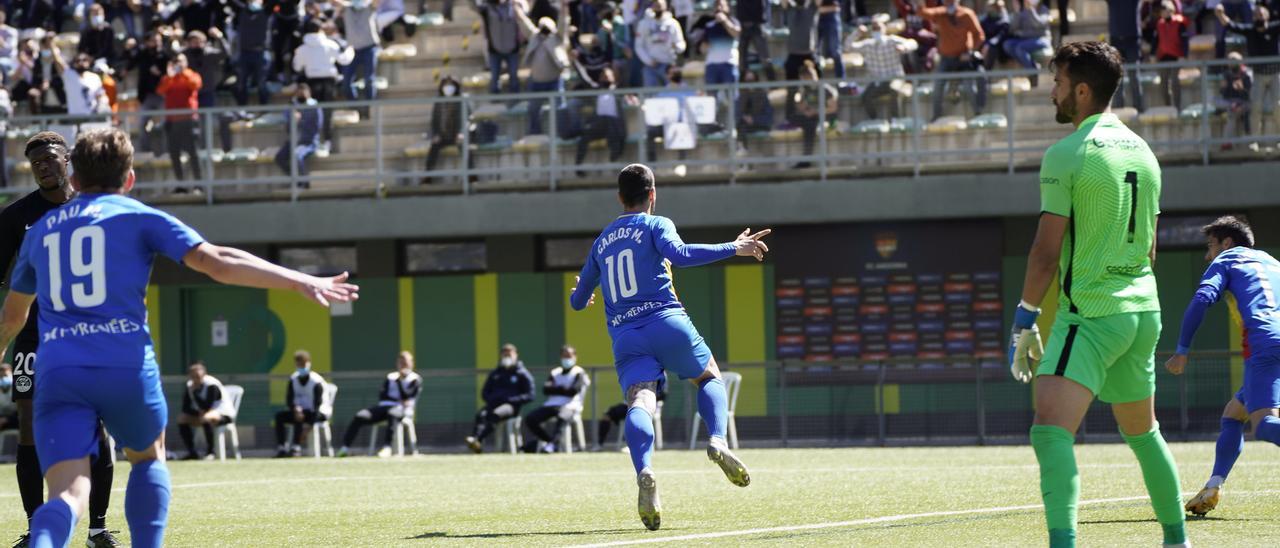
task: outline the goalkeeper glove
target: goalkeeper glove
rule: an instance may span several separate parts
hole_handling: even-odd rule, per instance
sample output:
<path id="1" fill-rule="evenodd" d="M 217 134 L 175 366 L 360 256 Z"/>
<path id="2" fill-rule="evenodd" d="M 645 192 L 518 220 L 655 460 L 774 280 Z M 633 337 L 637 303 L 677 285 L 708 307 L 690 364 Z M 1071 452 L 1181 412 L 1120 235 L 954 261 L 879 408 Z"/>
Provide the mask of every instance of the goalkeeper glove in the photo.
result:
<path id="1" fill-rule="evenodd" d="M 1027 383 L 1032 379 L 1034 370 L 1043 356 L 1043 347 L 1038 328 L 1035 322 L 1041 310 L 1021 301 L 1015 312 L 1014 325 L 1012 330 L 1009 351 L 1010 369 L 1013 377 L 1020 382 Z"/>

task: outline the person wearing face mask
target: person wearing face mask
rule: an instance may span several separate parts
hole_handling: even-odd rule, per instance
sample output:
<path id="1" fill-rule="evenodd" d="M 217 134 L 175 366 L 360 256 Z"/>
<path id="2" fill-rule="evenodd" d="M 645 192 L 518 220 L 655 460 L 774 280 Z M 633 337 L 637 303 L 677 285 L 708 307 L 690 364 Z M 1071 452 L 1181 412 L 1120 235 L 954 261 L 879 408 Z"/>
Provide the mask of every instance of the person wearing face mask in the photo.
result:
<path id="1" fill-rule="evenodd" d="M 485 405 L 476 413 L 473 434 L 465 438 L 464 442 L 469 449 L 478 454 L 482 452 L 484 440 L 494 431 L 496 425 L 519 415 L 520 408 L 534 398 L 534 379 L 519 358 L 516 346 L 509 343 L 501 346 L 499 364 L 488 376 L 482 388 L 481 397 Z"/>
<path id="2" fill-rule="evenodd" d="M 388 457 L 391 453 L 391 440 L 400 420 L 407 416 L 412 416 L 416 405 L 416 400 L 421 391 L 421 377 L 414 370 L 414 357 L 409 351 L 401 351 L 397 357 L 395 371 L 387 374 L 380 390 L 377 404 L 360 410 L 353 417 L 346 430 L 342 446 L 337 453 L 337 457 L 346 457 L 350 455 L 350 447 L 354 444 L 359 432 L 364 426 L 385 421 L 387 426 L 382 445 L 376 454 L 380 457 Z"/>
<path id="3" fill-rule="evenodd" d="M 1280 122 L 1280 109 L 1275 106 L 1280 100 L 1280 65 L 1273 63 L 1255 63 L 1249 66 L 1253 73 L 1250 91 L 1249 125 L 1254 135 L 1262 135 L 1266 133 L 1274 133 Z M 1254 19 L 1252 23 L 1235 21 L 1229 17 L 1223 7 L 1219 6 L 1216 12 L 1217 17 L 1230 33 L 1241 35 L 1246 39 L 1246 52 L 1248 57 L 1271 57 L 1280 55 L 1280 21 L 1275 21 L 1270 18 L 1270 10 L 1263 6 L 1256 7 L 1254 11 Z M 1264 114 L 1269 114 L 1265 119 L 1270 123 L 1268 128 L 1263 128 Z"/>
<path id="4" fill-rule="evenodd" d="M 62 79 L 67 97 L 67 113 L 71 115 L 83 116 L 85 121 L 77 121 L 72 125 L 66 127 L 64 135 L 73 137 L 80 131 L 84 131 L 108 125 L 103 115 L 110 113 L 110 108 L 100 75 L 91 71 L 93 60 L 88 54 L 81 53 L 76 55 L 71 64 L 64 70 Z"/>
<path id="5" fill-rule="evenodd" d="M 108 63 L 113 64 L 117 61 L 117 49 L 114 30 L 110 26 L 105 17 L 103 6 L 99 4 L 93 4 L 89 9 L 88 23 L 80 33 L 80 37 L 77 47 L 77 52 L 88 54 L 93 59 L 106 59 Z"/>
<path id="6" fill-rule="evenodd" d="M 376 19 L 377 0 L 351 0 L 347 2 L 336 0 L 342 11 L 345 33 L 348 44 L 353 50 L 352 62 L 346 66 L 344 75 L 346 96 L 353 101 L 357 99 L 356 81 L 361 78 L 364 83 L 364 98 L 372 101 L 376 96 L 376 87 L 375 83 L 380 45 L 380 39 Z"/>
<path id="7" fill-rule="evenodd" d="M 201 75 L 189 68 L 187 57 L 180 52 L 168 65 L 165 75 L 155 90 L 164 98 L 164 109 L 182 111 L 166 115 L 165 132 L 168 144 L 168 151 L 176 180 L 183 180 L 184 173 L 182 157 L 185 151 L 194 181 L 201 179 L 201 168 L 196 148 L 198 112 L 199 105 L 198 95 L 203 86 Z"/>
<path id="8" fill-rule="evenodd" d="M 7 430 L 16 429 L 18 426 L 17 406 L 14 402 L 12 366 L 8 363 L 2 363 L 0 366 L 0 430 Z"/>
<path id="9" fill-rule="evenodd" d="M 299 350 L 294 354 L 295 372 L 289 377 L 285 399 L 285 409 L 275 415 L 275 434 L 277 445 L 276 458 L 296 457 L 301 455 L 301 445 L 313 424 L 327 420 L 332 403 L 324 401 L 325 379 L 319 374 L 312 371 L 311 355 L 305 350 Z M 293 438 L 291 447 L 286 444 L 285 429 L 287 425 L 293 425 Z"/>
<path id="10" fill-rule="evenodd" d="M 534 437 L 526 442 L 525 452 L 541 452 L 552 453 L 556 451 L 557 438 L 564 423 L 569 421 L 583 410 L 583 395 L 590 384 L 590 380 L 585 370 L 577 365 L 576 351 L 571 345 L 564 345 L 561 349 L 559 366 L 552 369 L 543 385 L 543 392 L 546 399 L 542 405 L 525 416 L 523 423 Z M 554 423 L 553 428 L 549 431 L 543 427 L 549 421 Z M 558 442 L 572 444 L 572 438 Z"/>
<path id="11" fill-rule="evenodd" d="M 231 0 L 231 4 L 236 10 L 236 36 L 239 54 L 236 60 L 236 87 L 235 94 L 238 105 L 247 106 L 250 88 L 255 88 L 259 104 L 269 104 L 271 92 L 266 85 L 270 63 L 270 52 L 273 16 L 263 8 L 263 0 L 251 0 L 245 4 L 237 0 Z"/>
<path id="12" fill-rule="evenodd" d="M 666 85 L 668 69 L 677 61 L 677 56 L 685 51 L 687 45 L 679 23 L 666 8 L 665 0 L 653 0 L 644 17 L 636 27 L 635 52 L 642 64 L 642 79 L 644 87 L 657 87 Z"/>
<path id="13" fill-rule="evenodd" d="M 893 80 L 904 78 L 903 54 L 916 50 L 917 42 L 899 36 L 887 34 L 884 22 L 877 20 L 872 23 L 869 37 L 853 42 L 849 46 L 850 50 L 862 54 L 867 72 L 871 80 L 860 97 L 868 119 L 879 119 L 879 104 L 884 97 L 888 97 L 886 119 L 896 118 L 899 114 L 898 93 L 893 87 Z M 859 35 L 868 36 L 867 27 L 859 27 Z"/>
<path id="14" fill-rule="evenodd" d="M 310 87 L 305 83 L 298 83 L 295 88 L 290 113 L 296 121 L 293 127 L 296 131 L 296 138 L 283 142 L 275 157 L 275 163 L 286 174 L 293 174 L 295 168 L 297 176 L 304 177 L 308 175 L 307 159 L 314 155 L 320 147 L 323 116 L 319 103 L 312 98 Z M 309 181 L 304 179 L 297 184 L 301 188 L 309 188 Z"/>
<path id="15" fill-rule="evenodd" d="M 549 18 L 541 18 L 535 27 L 530 19 L 521 12 L 517 12 L 517 18 L 531 35 L 522 63 L 529 69 L 528 92 L 564 92 L 565 71 L 570 67 L 570 61 L 561 36 L 557 32 L 556 22 Z M 527 135 L 543 134 L 541 110 L 547 100 L 543 98 L 529 99 L 527 113 Z M 557 115 L 563 103 L 563 98 L 554 101 L 551 115 Z M 565 136 L 566 127 L 559 127 L 561 138 Z"/>
<path id="16" fill-rule="evenodd" d="M 938 37 L 937 49 L 940 57 L 935 73 L 982 72 L 982 64 L 974 64 L 974 57 L 986 38 L 974 10 L 960 5 L 960 0 L 946 0 L 945 5 L 920 10 L 925 19 L 931 22 Z M 979 77 L 972 79 L 949 79 L 936 81 L 933 92 L 932 120 L 936 120 L 944 115 L 943 104 L 948 95 L 947 90 L 950 86 L 962 86 L 962 91 L 973 96 L 973 115 L 983 114 L 987 93 L 987 84 L 984 78 Z"/>
<path id="17" fill-rule="evenodd" d="M 437 102 L 432 105 L 431 123 L 429 132 L 430 144 L 426 160 L 425 168 L 428 172 L 434 170 L 437 164 L 440 151 L 449 146 L 460 146 L 463 128 L 462 109 L 462 101 L 458 100 Z M 461 87 L 458 81 L 451 75 L 447 75 L 442 78 L 438 89 L 440 97 L 459 98 Z M 427 175 L 420 183 L 427 184 L 432 183 L 433 177 Z M 474 155 L 468 155 L 469 168 L 474 166 Z"/>

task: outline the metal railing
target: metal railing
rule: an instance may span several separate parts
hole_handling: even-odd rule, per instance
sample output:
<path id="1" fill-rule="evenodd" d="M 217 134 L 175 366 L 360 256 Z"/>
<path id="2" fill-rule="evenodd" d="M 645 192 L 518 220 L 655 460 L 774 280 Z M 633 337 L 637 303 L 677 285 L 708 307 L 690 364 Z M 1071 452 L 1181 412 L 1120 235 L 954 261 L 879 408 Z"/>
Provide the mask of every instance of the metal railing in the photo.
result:
<path id="1" fill-rule="evenodd" d="M 723 367 L 744 376 L 734 414 L 741 445 L 758 447 L 859 446 L 1026 443 L 1033 416 L 1031 387 L 1012 380 L 1004 361 L 950 358 L 945 360 L 852 361 L 825 363 L 776 362 Z M 1166 437 L 1172 440 L 1209 439 L 1218 433 L 1220 412 L 1237 387 L 1232 384 L 1232 354 L 1225 352 L 1194 353 L 1185 375 L 1175 377 L 1162 371 L 1163 356 L 1157 356 L 1156 411 Z M 420 368 L 424 380 L 417 406 L 416 424 L 422 446 L 458 450 L 463 437 L 471 433 L 473 417 L 479 407 L 478 390 L 490 370 Z M 286 376 L 226 374 L 217 376 L 226 384 L 239 384 L 246 389 L 237 422 L 246 430 L 246 446 L 274 447 L 268 432 L 273 417 L 281 408 Z M 604 438 L 600 436 L 607 409 L 623 402 L 612 366 L 586 367 L 592 382 L 585 393 L 582 418 L 587 427 L 587 445 L 614 447 L 620 426 L 615 424 Z M 336 439 L 357 410 L 376 404 L 385 372 L 325 372 L 326 378 L 340 387 L 332 419 Z M 661 414 L 666 448 L 688 447 L 696 409 L 695 386 L 671 377 Z M 1083 440 L 1114 441 L 1119 439 L 1111 411 L 1097 401 L 1079 431 Z M 185 377 L 163 377 L 172 412 L 178 413 Z M 534 368 L 535 387 L 541 386 L 549 368 Z M 542 403 L 540 389 L 537 397 L 520 411 L 523 416 Z M 368 439 L 365 431 L 353 447 L 363 447 Z M 705 441 L 705 427 L 697 440 Z"/>
<path id="2" fill-rule="evenodd" d="M 166 178 L 164 160 L 154 164 L 139 153 L 137 195 L 146 200 L 179 189 L 200 188 L 208 204 L 221 199 L 298 199 L 327 185 L 347 193 L 381 198 L 430 177 L 439 191 L 467 194 L 486 190 L 555 190 L 607 179 L 609 172 L 636 160 L 696 181 L 736 183 L 740 178 L 780 176 L 807 179 L 852 178 L 882 172 L 908 172 L 918 177 L 924 170 L 957 168 L 1013 172 L 1016 168 L 1035 166 L 1046 147 L 1070 131 L 1052 124 L 1049 74 L 1027 69 L 976 73 L 910 74 L 898 79 L 913 91 L 889 99 L 902 104 L 904 117 L 867 125 L 861 98 L 840 92 L 835 113 L 817 107 L 812 149 L 803 147 L 804 122 L 788 115 L 788 101 L 807 89 L 816 95 L 816 106 L 828 103 L 830 86 L 854 84 L 863 90 L 874 81 L 868 77 L 804 82 L 760 82 L 688 87 L 688 92 L 718 97 L 716 123 L 698 126 L 699 144 L 688 152 L 658 151 L 659 131 L 645 125 L 637 103 L 673 91 L 667 88 L 616 89 L 627 126 L 622 156 L 613 158 L 590 146 L 583 162 L 571 161 L 580 136 L 553 138 L 529 137 L 529 109 L 553 104 L 541 126 L 543 135 L 568 136 L 564 123 L 582 130 L 590 126 L 588 105 L 600 94 L 597 90 L 327 102 L 320 105 L 335 122 L 329 160 L 310 160 L 315 173 L 307 175 L 291 154 L 285 170 L 261 160 L 284 146 L 299 146 L 294 105 L 201 108 L 197 112 L 199 130 L 196 159 L 201 176 L 185 180 Z M 1253 127 L 1252 135 L 1223 135 L 1223 121 L 1215 105 L 1220 94 L 1219 75 L 1231 61 L 1216 60 L 1131 65 L 1126 76 L 1144 82 L 1148 106 L 1157 101 L 1149 75 L 1197 69 L 1196 90 L 1185 93 L 1200 107 L 1128 122 L 1167 161 L 1210 163 L 1218 146 L 1280 142 L 1273 112 L 1259 118 L 1271 123 L 1265 132 Z M 976 118 L 967 103 L 944 98 L 944 111 L 961 114 L 970 127 L 928 124 L 936 115 L 928 106 L 942 82 L 974 82 L 1004 88 L 1002 100 L 990 103 L 985 112 L 1003 115 L 1003 120 Z M 422 166 L 432 108 L 439 103 L 456 103 L 463 125 L 456 147 L 443 147 L 441 166 Z M 782 106 L 773 105 L 773 128 L 793 123 L 791 130 L 751 134 L 738 126 L 745 121 L 737 98 L 756 92 L 786 93 Z M 155 130 L 166 115 L 188 114 L 192 111 L 118 112 L 115 123 L 134 135 L 135 149 L 141 154 L 141 133 L 151 128 L 151 148 L 157 158 L 167 157 Z M 9 119 L 8 156 L 20 159 L 21 140 L 35 129 L 87 122 L 82 115 L 19 116 Z M 1019 100 L 1022 82 L 1039 75 L 1043 104 Z M 470 127 L 496 127 L 496 142 L 475 144 Z M 220 154 L 222 124 L 234 125 L 228 154 Z M 30 188 L 19 184 L 0 190 L 0 194 L 19 194 Z M 353 123 L 344 111 L 366 111 L 367 118 Z M 1258 65 L 1280 63 L 1280 57 L 1247 60 Z M 1123 84 L 1117 92 L 1129 98 L 1130 86 Z M 259 160 L 233 159 L 241 152 Z M 796 163 L 809 163 L 809 169 L 795 171 Z"/>

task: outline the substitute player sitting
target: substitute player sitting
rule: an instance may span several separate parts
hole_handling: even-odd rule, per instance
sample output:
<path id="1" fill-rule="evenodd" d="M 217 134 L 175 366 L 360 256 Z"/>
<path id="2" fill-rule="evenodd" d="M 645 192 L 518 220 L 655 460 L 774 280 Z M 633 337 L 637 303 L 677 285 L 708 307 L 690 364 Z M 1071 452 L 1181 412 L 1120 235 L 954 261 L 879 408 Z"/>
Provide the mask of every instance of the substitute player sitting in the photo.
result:
<path id="1" fill-rule="evenodd" d="M 1220 499 L 1222 485 L 1243 448 L 1243 420 L 1251 422 L 1254 437 L 1280 446 L 1280 312 L 1275 293 L 1276 286 L 1280 284 L 1280 262 L 1266 252 L 1254 248 L 1253 234 L 1248 223 L 1227 215 L 1202 228 L 1208 247 L 1206 257 L 1210 263 L 1185 313 L 1175 355 L 1167 361 L 1166 368 L 1175 375 L 1182 374 L 1187 364 L 1187 354 L 1207 309 L 1228 293 L 1233 296 L 1244 326 L 1249 352 L 1245 362 L 1243 386 L 1224 411 L 1212 476 L 1201 492 L 1187 504 L 1186 510 L 1202 516 L 1215 508 Z"/>
<path id="2" fill-rule="evenodd" d="M 40 379 L 34 401 L 36 441 L 50 496 L 31 519 L 31 547 L 65 547 L 88 502 L 91 459 L 98 456 L 99 419 L 122 447 L 132 466 L 127 482 L 125 513 L 134 547 L 162 546 L 170 499 L 169 473 L 164 461 L 168 410 L 148 326 L 144 299 L 155 255 L 164 255 L 220 282 L 260 288 L 292 289 L 325 306 L 329 300 L 356 300 L 356 287 L 345 283 L 346 275 L 323 279 L 273 265 L 243 251 L 207 244 L 197 233 L 172 216 L 125 196 L 134 186 L 133 149 L 127 134 L 114 128 L 83 132 L 71 153 L 72 183 L 80 192 L 70 203 L 43 216 L 29 231 L 11 275 L 11 289 L 0 312 L 0 347 L 6 347 L 24 326 L 32 303 L 39 297 Z"/>
<path id="3" fill-rule="evenodd" d="M 697 407 L 711 437 L 707 454 L 733 484 L 744 487 L 750 484 L 749 471 L 725 443 L 728 415 L 728 399 L 717 363 L 674 292 L 670 266 L 690 267 L 708 264 L 738 255 L 762 259 L 768 248 L 761 240 L 770 230 L 751 234 L 747 228 L 734 241 L 720 244 L 684 244 L 670 219 L 652 215 L 657 195 L 653 172 L 643 164 L 631 164 L 618 175 L 618 198 L 625 211 L 605 229 L 593 244 L 569 301 L 574 310 L 581 310 L 594 302 L 594 290 L 599 285 L 604 293 L 606 322 L 613 344 L 616 371 L 628 405 L 625 434 L 639 485 L 638 510 L 642 523 L 651 531 L 660 528 L 661 508 L 655 473 L 651 466 L 654 440 L 653 418 L 657 411 L 656 386 L 667 370 L 697 386 Z"/>
<path id="4" fill-rule="evenodd" d="M 1053 98 L 1059 123 L 1071 123 L 1077 130 L 1047 150 L 1040 170 L 1041 213 L 1039 225 L 1029 256 L 1021 303 L 1016 308 L 1010 360 L 1013 377 L 1028 383 L 1035 373 L 1035 420 L 1029 436 L 1040 466 L 1040 486 L 1046 514 L 1050 547 L 1075 546 L 1080 481 L 1073 448 L 1075 433 L 1095 397 L 1110 404 L 1121 433 L 1138 460 L 1166 545 L 1183 545 L 1187 538 L 1176 466 L 1157 424 L 1153 407 L 1155 387 L 1154 353 L 1160 332 L 1160 310 L 1154 273 L 1155 235 L 1161 189 L 1161 168 L 1147 144 L 1108 110 L 1123 73 L 1117 49 L 1102 42 L 1078 42 L 1061 46 L 1053 60 L 1055 71 Z M 1059 283 L 1058 309 L 1046 352 L 1042 352 L 1036 320 L 1041 302 L 1056 277 Z"/>
<path id="5" fill-rule="evenodd" d="M 382 445 L 376 454 L 380 457 L 388 457 L 391 453 L 390 446 L 393 434 L 403 418 L 413 414 L 416 406 L 416 400 L 421 391 L 421 376 L 414 372 L 414 356 L 409 351 L 401 351 L 397 356 L 395 372 L 387 374 L 379 392 L 378 404 L 359 410 L 349 424 L 344 436 L 343 444 L 337 454 L 338 458 L 350 456 L 350 447 L 354 442 L 361 428 L 367 425 L 385 421 L 387 426 Z"/>
<path id="6" fill-rule="evenodd" d="M 276 458 L 296 457 L 302 454 L 301 444 L 314 424 L 327 420 L 331 409 L 326 409 L 324 399 L 325 379 L 319 374 L 312 371 L 311 355 L 305 350 L 297 350 L 294 355 L 295 371 L 289 378 L 285 398 L 285 408 L 275 415 L 275 434 L 277 445 Z M 292 446 L 286 444 L 285 428 L 291 425 L 293 429 Z"/>
<path id="7" fill-rule="evenodd" d="M 207 369 L 203 361 L 197 360 L 190 365 L 180 413 L 178 419 L 180 436 L 188 451 L 183 460 L 195 460 L 201 458 L 194 444 L 194 434 L 193 427 L 198 426 L 203 430 L 208 451 L 207 457 L 211 457 L 214 446 L 214 427 L 232 424 L 236 411 L 230 400 L 225 397 L 223 385 L 217 378 L 207 374 Z"/>

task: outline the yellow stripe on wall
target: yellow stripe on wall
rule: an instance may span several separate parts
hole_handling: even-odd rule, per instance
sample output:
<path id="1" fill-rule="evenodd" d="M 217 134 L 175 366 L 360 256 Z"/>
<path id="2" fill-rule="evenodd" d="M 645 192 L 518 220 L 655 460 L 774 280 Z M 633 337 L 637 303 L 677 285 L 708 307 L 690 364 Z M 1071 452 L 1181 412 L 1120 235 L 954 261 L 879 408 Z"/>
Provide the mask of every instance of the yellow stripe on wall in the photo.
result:
<path id="1" fill-rule="evenodd" d="M 728 363 L 762 363 L 767 359 L 765 339 L 766 335 L 764 273 L 762 265 L 730 265 L 724 268 L 725 314 Z M 737 371 L 744 375 L 735 414 L 743 416 L 763 416 L 767 414 L 767 383 L 765 370 L 760 368 L 744 368 Z"/>
<path id="2" fill-rule="evenodd" d="M 323 374 L 332 371 L 331 330 L 331 318 L 328 310 L 307 299 L 297 292 L 285 290 L 267 290 L 267 306 L 280 320 L 284 327 L 285 338 L 284 345 L 285 350 L 280 359 L 271 369 L 272 375 L 289 375 L 294 371 L 293 354 L 297 349 L 305 349 L 311 354 L 313 371 Z M 285 385 L 284 381 L 271 382 L 270 393 L 271 401 L 278 404 L 284 401 Z"/>
<path id="3" fill-rule="evenodd" d="M 1241 386 L 1243 381 L 1244 360 L 1241 354 L 1242 349 L 1243 323 L 1235 298 L 1232 294 L 1227 293 L 1225 303 L 1229 314 L 1228 331 L 1228 343 L 1231 353 L 1229 369 L 1230 379 L 1230 388 L 1233 394 L 1237 388 Z"/>
<path id="4" fill-rule="evenodd" d="M 412 278 L 398 278 L 398 327 L 400 348 L 416 355 L 415 346 L 415 329 L 414 320 L 415 316 L 414 305 L 414 284 Z"/>
<path id="5" fill-rule="evenodd" d="M 475 343 L 475 369 L 489 369 L 496 363 L 500 344 L 498 322 L 499 313 L 498 302 L 498 278 L 496 274 L 482 274 L 474 277 Z M 476 391 L 476 401 L 481 402 L 480 394 L 485 380 L 485 374 L 477 374 Z"/>
<path id="6" fill-rule="evenodd" d="M 564 307 L 564 330 L 566 343 L 573 345 L 578 352 L 578 363 L 584 367 L 597 366 L 607 366 L 596 377 L 598 403 L 603 409 L 622 401 L 622 393 L 615 374 L 607 369 L 613 366 L 612 342 L 608 334 L 604 315 L 603 296 L 598 287 L 595 293 L 596 303 L 582 311 L 575 311 L 569 306 L 568 297 L 572 290 L 576 273 L 567 271 L 563 276 L 562 284 L 566 289 L 562 306 Z M 591 400 L 587 398 L 588 416 L 598 416 L 598 410 L 590 408 Z"/>
<path id="7" fill-rule="evenodd" d="M 154 285 L 148 285 L 146 290 L 145 301 L 147 312 L 148 325 L 157 362 L 161 364 L 161 324 L 160 291 L 158 286 Z"/>
<path id="8" fill-rule="evenodd" d="M 884 410 L 885 414 L 899 414 L 901 411 L 900 384 L 885 384 L 883 388 L 884 400 Z M 880 393 L 876 392 L 875 396 L 877 400 L 880 398 Z"/>

